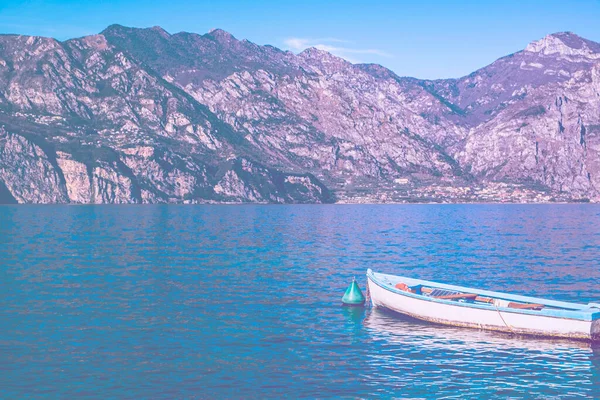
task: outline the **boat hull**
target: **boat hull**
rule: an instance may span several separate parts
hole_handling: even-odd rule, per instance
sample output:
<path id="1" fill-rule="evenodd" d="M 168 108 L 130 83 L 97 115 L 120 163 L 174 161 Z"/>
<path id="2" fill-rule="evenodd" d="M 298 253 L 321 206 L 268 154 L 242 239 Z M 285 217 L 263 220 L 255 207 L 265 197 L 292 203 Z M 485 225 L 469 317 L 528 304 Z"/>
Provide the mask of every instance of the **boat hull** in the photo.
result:
<path id="1" fill-rule="evenodd" d="M 368 289 L 373 307 L 382 307 L 421 320 L 441 324 L 462 327 L 491 330 L 517 334 L 594 341 L 600 341 L 600 320 L 594 320 L 590 321 L 566 318 L 562 318 L 503 311 L 493 307 L 487 309 L 466 307 L 462 305 L 431 301 L 420 296 L 410 296 L 398 291 L 392 291 L 368 275 Z"/>

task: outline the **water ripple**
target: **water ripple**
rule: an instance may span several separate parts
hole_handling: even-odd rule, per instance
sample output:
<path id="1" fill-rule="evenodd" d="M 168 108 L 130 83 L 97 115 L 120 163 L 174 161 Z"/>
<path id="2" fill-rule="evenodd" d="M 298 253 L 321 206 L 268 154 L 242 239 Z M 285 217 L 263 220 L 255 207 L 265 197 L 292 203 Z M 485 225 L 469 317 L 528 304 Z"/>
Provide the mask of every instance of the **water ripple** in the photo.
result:
<path id="1" fill-rule="evenodd" d="M 74 207 L 62 206 L 0 207 L 0 386 L 6 398 L 108 397 L 129 398 L 447 398 L 589 398 L 600 397 L 600 349 L 582 343 L 544 340 L 430 325 L 373 310 L 340 308 L 339 302 L 346 285 L 355 275 L 363 287 L 366 268 L 453 283 L 580 302 L 600 300 L 600 207 L 589 205 L 518 206 L 476 205 L 397 206 L 220 206 Z"/>

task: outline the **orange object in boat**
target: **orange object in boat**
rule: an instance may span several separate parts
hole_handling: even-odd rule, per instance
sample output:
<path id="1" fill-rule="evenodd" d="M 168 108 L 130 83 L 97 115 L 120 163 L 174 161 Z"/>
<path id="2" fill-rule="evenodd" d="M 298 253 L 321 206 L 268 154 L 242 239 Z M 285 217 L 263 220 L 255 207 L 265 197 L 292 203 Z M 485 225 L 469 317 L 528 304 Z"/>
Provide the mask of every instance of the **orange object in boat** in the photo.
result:
<path id="1" fill-rule="evenodd" d="M 403 291 L 411 292 L 411 289 L 404 283 L 400 282 L 395 285 L 395 289 L 396 288 Z"/>

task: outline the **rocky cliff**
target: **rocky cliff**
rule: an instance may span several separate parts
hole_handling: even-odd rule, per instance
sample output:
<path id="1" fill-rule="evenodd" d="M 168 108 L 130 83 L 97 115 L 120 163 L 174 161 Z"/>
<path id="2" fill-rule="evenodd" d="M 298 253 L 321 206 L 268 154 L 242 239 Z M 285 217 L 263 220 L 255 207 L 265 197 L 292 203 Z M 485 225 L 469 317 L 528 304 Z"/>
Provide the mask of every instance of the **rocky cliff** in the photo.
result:
<path id="1" fill-rule="evenodd" d="M 160 28 L 138 29 L 114 25 L 97 35 L 61 42 L 48 38 L 7 35 L 0 36 L 0 202 L 37 203 L 275 202 L 502 201 L 600 200 L 600 45 L 567 32 L 550 35 L 461 79 L 430 81 L 399 77 L 381 66 L 352 64 L 321 50 L 308 49 L 298 55 L 269 46 L 260 46 L 218 30 L 202 35 L 187 33 L 170 34 Z"/>

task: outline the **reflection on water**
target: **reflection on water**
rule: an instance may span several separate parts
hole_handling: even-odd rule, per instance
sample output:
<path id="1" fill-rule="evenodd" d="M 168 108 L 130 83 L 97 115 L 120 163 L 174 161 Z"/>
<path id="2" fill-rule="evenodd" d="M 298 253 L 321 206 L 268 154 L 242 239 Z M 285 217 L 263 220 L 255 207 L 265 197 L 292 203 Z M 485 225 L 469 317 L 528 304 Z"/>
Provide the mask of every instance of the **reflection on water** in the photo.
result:
<path id="1" fill-rule="evenodd" d="M 584 303 L 600 300 L 600 207 L 593 205 L 545 206 L 455 205 L 408 205 L 402 206 L 244 206 L 0 207 L 0 397 L 7 398 L 290 398 L 420 398 L 593 397 L 600 386 L 598 350 L 577 342 L 542 341 L 493 333 L 428 325 L 365 309 L 340 307 L 341 296 L 354 275 L 364 289 L 366 269 L 462 285 Z"/>
<path id="2" fill-rule="evenodd" d="M 407 395 L 416 396 L 421 395 L 409 387 L 411 382 L 436 378 L 436 398 L 461 398 L 465 396 L 488 395 L 544 397 L 561 393 L 565 395 L 590 396 L 600 394 L 600 348 L 585 342 L 520 337 L 481 330 L 455 328 L 420 322 L 385 310 L 373 309 L 365 319 L 364 325 L 375 345 L 381 345 L 381 350 L 368 355 L 372 373 L 369 379 L 374 383 L 383 382 L 396 388 L 405 387 Z"/>

